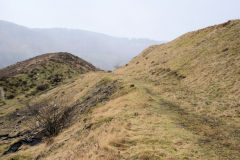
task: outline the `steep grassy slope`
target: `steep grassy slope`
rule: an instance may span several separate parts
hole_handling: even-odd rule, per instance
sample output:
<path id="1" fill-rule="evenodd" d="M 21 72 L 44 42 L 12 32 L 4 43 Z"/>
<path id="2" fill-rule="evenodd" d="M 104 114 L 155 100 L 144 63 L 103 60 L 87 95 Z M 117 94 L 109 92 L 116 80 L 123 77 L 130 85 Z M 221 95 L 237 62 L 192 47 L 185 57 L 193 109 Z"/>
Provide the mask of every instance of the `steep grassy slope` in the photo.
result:
<path id="1" fill-rule="evenodd" d="M 176 95 L 184 97 L 184 93 L 188 96 L 193 96 L 191 103 L 202 103 L 203 110 L 204 114 L 211 114 L 215 116 L 221 116 L 229 114 L 234 115 L 238 115 L 237 111 L 235 110 L 239 102 L 240 88 L 240 51 L 239 47 L 240 43 L 240 23 L 239 19 L 234 21 L 230 21 L 220 25 L 210 27 L 194 32 L 188 33 L 169 43 L 162 45 L 150 47 L 143 52 L 126 66 L 115 72 L 118 73 L 123 73 L 138 79 L 145 80 L 153 83 L 159 87 L 164 87 L 167 92 L 172 89 L 172 92 Z M 198 106 L 194 110 L 198 109 L 201 110 Z"/>
<path id="2" fill-rule="evenodd" d="M 2 96 L 0 98 L 0 105 L 3 105 L 5 109 L 1 109 L 0 117 L 9 113 L 13 109 L 16 107 L 10 107 L 15 103 L 21 103 L 36 95 L 40 94 L 49 90 L 77 76 L 77 75 L 93 71 L 99 70 L 89 63 L 79 58 L 68 53 L 61 52 L 63 53 L 52 53 L 46 54 L 36 57 L 30 59 L 5 68 L 0 70 L 0 87 L 4 92 L 5 102 Z"/>
<path id="3" fill-rule="evenodd" d="M 176 118 L 182 126 L 196 135 L 202 136 L 205 140 L 205 144 L 211 146 L 212 150 L 223 159 L 225 158 L 232 159 L 239 157 L 240 141 L 240 50 L 240 21 L 236 20 L 227 22 L 223 24 L 206 28 L 195 32 L 188 33 L 169 43 L 157 46 L 153 46 L 145 50 L 137 57 L 124 67 L 116 71 L 116 73 L 125 74 L 144 83 L 152 84 L 158 91 L 157 95 L 159 102 L 163 100 L 162 104 L 172 112 L 176 112 L 179 118 Z"/>
<path id="4" fill-rule="evenodd" d="M 42 142 L 34 146 L 22 145 L 18 152 L 5 155 L 0 158 L 5 159 L 56 159 L 113 160 L 117 159 L 138 160 L 181 159 L 236 159 L 240 158 L 240 87 L 240 47 L 240 20 L 235 20 L 219 25 L 210 27 L 194 32 L 188 33 L 169 43 L 157 46 L 153 46 L 147 49 L 125 66 L 111 73 L 103 71 L 79 75 L 67 83 L 61 85 L 30 100 L 30 103 L 37 103 L 45 100 L 62 101 L 62 105 L 73 108 L 71 124 L 57 136 L 52 138 L 43 138 Z M 13 143 L 26 136 L 26 134 L 16 138 L 5 140 L 1 139 L 0 152 L 6 151 Z M 23 119 L 18 129 L 11 129 L 11 134 L 15 135 L 19 131 L 27 130 L 28 119 Z M 0 134 L 9 133 L 9 129 L 3 126 Z M 20 117 L 15 117 L 15 123 L 10 125 L 15 126 Z M 19 104 L 9 100 L 15 106 Z M 25 113 L 17 110 L 15 113 Z"/>

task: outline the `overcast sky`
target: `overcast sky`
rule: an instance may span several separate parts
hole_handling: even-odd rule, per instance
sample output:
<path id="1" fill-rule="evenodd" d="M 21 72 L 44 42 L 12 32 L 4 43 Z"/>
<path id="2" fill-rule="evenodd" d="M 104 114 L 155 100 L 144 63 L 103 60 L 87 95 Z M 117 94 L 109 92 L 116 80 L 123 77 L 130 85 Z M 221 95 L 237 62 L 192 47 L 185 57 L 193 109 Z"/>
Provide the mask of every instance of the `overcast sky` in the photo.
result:
<path id="1" fill-rule="evenodd" d="M 83 29 L 120 37 L 139 38 L 148 38 L 158 40 L 171 40 L 179 36 L 184 33 L 205 27 L 211 25 L 222 23 L 230 19 L 240 19 L 240 0 L 0 0 L 0 19 L 12 22 L 29 27 L 41 28 L 62 27 L 66 28 Z"/>

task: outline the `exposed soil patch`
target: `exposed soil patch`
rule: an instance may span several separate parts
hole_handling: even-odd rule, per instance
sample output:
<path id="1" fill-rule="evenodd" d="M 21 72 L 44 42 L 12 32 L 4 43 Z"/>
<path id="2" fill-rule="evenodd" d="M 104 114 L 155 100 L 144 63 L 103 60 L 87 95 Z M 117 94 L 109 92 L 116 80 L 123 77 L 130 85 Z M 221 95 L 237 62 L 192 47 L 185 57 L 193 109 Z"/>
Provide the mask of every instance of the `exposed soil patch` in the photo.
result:
<path id="1" fill-rule="evenodd" d="M 17 152 L 19 149 L 23 144 L 31 146 L 33 146 L 41 142 L 42 138 L 43 137 L 39 134 L 35 135 L 34 135 L 30 137 L 22 139 L 12 144 L 8 150 L 3 153 L 3 155 L 9 154 L 12 153 Z"/>
<path id="2" fill-rule="evenodd" d="M 162 77 L 171 77 L 176 79 L 179 80 L 186 78 L 186 76 L 179 73 L 179 72 L 172 70 L 169 68 L 160 68 L 158 69 L 152 70 L 150 71 L 152 75 L 156 75 Z"/>
<path id="3" fill-rule="evenodd" d="M 8 134 L 0 135 L 0 138 L 6 137 L 2 140 L 5 140 L 17 138 L 23 136 L 23 133 L 19 132 L 20 133 L 15 134 L 17 135 L 11 136 Z"/>
<path id="4" fill-rule="evenodd" d="M 79 105 L 80 107 L 80 112 L 83 113 L 88 112 L 91 108 L 104 101 L 106 101 L 110 99 L 111 95 L 113 95 L 119 86 L 120 83 L 116 80 L 113 81 L 109 80 L 102 80 L 94 86 L 93 90 L 89 91 L 85 97 L 84 96 L 83 101 L 81 101 Z"/>

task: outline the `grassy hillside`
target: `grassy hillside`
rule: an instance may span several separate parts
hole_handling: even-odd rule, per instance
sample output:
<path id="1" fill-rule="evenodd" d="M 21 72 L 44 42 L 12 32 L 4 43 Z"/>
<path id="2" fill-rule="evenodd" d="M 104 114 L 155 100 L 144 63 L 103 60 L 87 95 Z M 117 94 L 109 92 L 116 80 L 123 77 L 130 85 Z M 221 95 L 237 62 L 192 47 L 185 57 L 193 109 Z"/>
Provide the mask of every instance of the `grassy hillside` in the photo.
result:
<path id="1" fill-rule="evenodd" d="M 30 59 L 2 69 L 0 69 L 0 86 L 4 92 L 5 96 L 5 102 L 2 96 L 0 98 L 0 105 L 7 105 L 13 101 L 17 101 L 21 102 L 30 98 L 36 95 L 38 95 L 51 89 L 58 86 L 59 84 L 66 83 L 68 80 L 73 78 L 80 74 L 86 73 L 91 71 L 95 71 L 99 70 L 89 63 L 79 58 L 68 53 L 61 52 L 63 53 L 54 53 L 46 54 L 36 57 Z M 6 113 L 3 109 L 1 115 Z"/>
<path id="2" fill-rule="evenodd" d="M 61 106 L 69 108 L 71 117 L 70 124 L 54 137 L 43 137 L 40 142 L 33 146 L 26 143 L 20 146 L 17 152 L 2 156 L 0 159 L 57 159 L 112 160 L 116 159 L 143 160 L 176 159 L 239 159 L 240 155 L 240 82 L 240 20 L 234 20 L 223 24 L 188 33 L 169 43 L 149 47 L 125 66 L 111 73 L 102 71 L 82 74 L 55 88 L 34 97 L 27 103 L 34 104 L 44 101 L 61 102 Z M 15 135 L 19 132 L 26 133 L 29 122 L 32 118 L 22 109 L 16 111 L 12 111 L 1 119 L 1 135 L 5 133 Z M 1 139 L 0 152 L 4 152 L 9 149 L 11 145 L 25 138 L 27 134 L 15 138 Z M 21 104 L 14 99 L 8 101 L 14 106 Z M 21 118 L 21 122 L 16 129 L 16 124 Z M 23 109 L 25 104 L 21 103 Z M 7 107 L 3 104 L 2 108 Z"/>
<path id="3" fill-rule="evenodd" d="M 196 103 L 195 105 L 202 103 L 203 110 L 200 112 L 206 112 L 202 114 L 210 114 L 220 117 L 224 115 L 231 114 L 237 115 L 236 106 L 239 102 L 240 88 L 239 90 L 240 82 L 240 50 L 239 46 L 240 42 L 240 23 L 240 20 L 230 21 L 220 25 L 210 27 L 194 32 L 188 33 L 169 43 L 162 45 L 149 47 L 137 57 L 124 67 L 116 71 L 116 73 L 126 74 L 135 78 L 151 82 L 158 87 L 166 89 L 166 94 L 172 93 L 179 96 L 178 98 L 184 98 L 185 94 L 191 96 L 192 101 L 189 103 Z M 197 109 L 202 110 L 195 106 L 195 110 Z"/>

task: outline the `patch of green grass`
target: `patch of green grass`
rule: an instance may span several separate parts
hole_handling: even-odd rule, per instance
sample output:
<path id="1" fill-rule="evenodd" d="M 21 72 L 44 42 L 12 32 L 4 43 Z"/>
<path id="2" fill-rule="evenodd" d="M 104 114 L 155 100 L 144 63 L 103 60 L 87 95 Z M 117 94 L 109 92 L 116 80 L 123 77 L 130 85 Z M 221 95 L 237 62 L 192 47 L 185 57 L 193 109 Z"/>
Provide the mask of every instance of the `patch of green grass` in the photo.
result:
<path id="1" fill-rule="evenodd" d="M 35 95 L 42 92 L 50 89 L 79 74 L 74 70 L 67 65 L 65 64 L 50 61 L 44 65 L 36 67 L 32 71 L 25 73 L 19 74 L 13 77 L 8 78 L 4 81 L 0 81 L 0 85 L 3 87 L 6 93 L 6 98 L 10 99 L 20 95 L 23 94 L 27 97 Z M 45 88 L 41 87 L 44 83 L 45 84 Z"/>
<path id="2" fill-rule="evenodd" d="M 109 77 L 105 77 L 99 81 L 98 84 L 99 86 L 103 86 L 109 84 L 107 83 L 111 82 L 111 78 Z"/>
<path id="3" fill-rule="evenodd" d="M 32 160 L 32 157 L 27 155 L 24 155 L 19 154 L 15 155 L 9 156 L 10 157 L 6 159 L 10 160 Z M 6 160 L 5 158 L 4 160 Z"/>
<path id="4" fill-rule="evenodd" d="M 100 125 L 104 123 L 108 123 L 112 121 L 113 119 L 113 117 L 106 117 L 99 119 L 92 124 L 96 125 Z"/>

